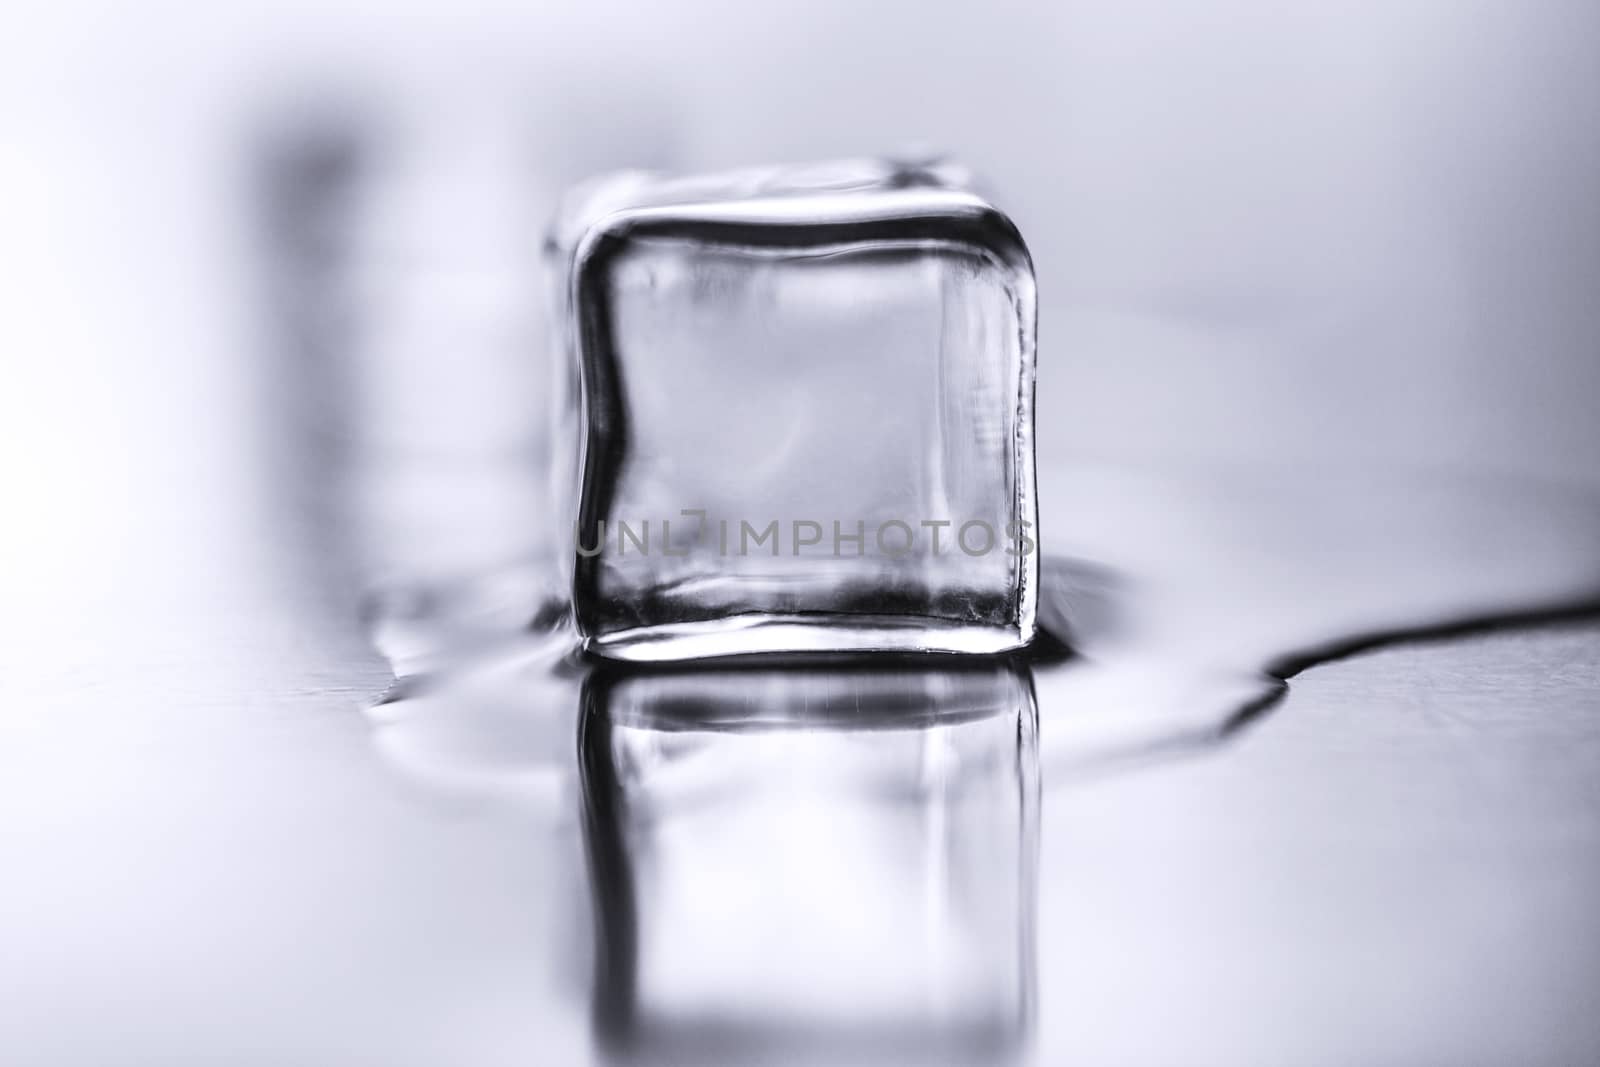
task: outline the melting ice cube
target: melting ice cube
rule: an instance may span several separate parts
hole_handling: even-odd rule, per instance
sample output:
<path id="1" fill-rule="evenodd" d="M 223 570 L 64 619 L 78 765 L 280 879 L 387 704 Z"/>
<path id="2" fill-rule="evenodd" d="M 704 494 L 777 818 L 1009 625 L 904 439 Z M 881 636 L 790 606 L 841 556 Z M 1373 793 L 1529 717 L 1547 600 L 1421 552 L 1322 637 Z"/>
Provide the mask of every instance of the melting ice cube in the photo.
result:
<path id="1" fill-rule="evenodd" d="M 575 617 L 587 648 L 623 660 L 669 660 L 754 652 L 916 651 L 990 653 L 1025 645 L 1033 636 L 1037 566 L 1032 424 L 1035 306 L 1031 260 L 1012 222 L 945 169 L 867 162 L 674 179 L 627 173 L 592 184 L 559 219 L 552 244 L 563 283 L 567 383 L 557 393 L 578 418 L 569 421 L 571 482 L 565 485 Z"/>

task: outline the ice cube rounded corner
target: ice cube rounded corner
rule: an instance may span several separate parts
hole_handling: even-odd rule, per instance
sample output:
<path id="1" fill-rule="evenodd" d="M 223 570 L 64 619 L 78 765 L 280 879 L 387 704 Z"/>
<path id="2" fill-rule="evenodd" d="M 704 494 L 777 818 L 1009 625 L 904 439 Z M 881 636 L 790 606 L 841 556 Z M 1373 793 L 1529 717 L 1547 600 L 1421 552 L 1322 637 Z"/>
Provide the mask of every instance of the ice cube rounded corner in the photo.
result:
<path id="1" fill-rule="evenodd" d="M 1033 432 L 1035 297 L 1031 257 L 1010 218 L 956 180 L 952 168 L 864 161 L 678 179 L 628 173 L 588 185 L 552 230 L 563 357 L 559 361 L 557 506 L 572 542 L 565 553 L 574 621 L 585 651 L 616 660 L 667 662 L 752 654 L 912 653 L 999 654 L 1027 645 L 1034 636 L 1038 567 Z"/>

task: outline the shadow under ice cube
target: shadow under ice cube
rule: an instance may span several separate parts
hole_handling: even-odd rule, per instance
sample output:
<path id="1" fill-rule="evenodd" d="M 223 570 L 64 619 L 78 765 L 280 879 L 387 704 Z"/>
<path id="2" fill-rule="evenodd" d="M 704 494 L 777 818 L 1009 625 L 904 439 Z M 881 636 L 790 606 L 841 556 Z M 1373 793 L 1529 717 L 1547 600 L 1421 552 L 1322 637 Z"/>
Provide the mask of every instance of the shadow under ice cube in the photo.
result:
<path id="1" fill-rule="evenodd" d="M 558 223 L 554 245 L 565 280 L 568 382 L 559 394 L 578 419 L 568 427 L 574 614 L 586 648 L 621 659 L 668 660 L 762 652 L 911 651 L 991 653 L 1021 646 L 1033 637 L 1037 565 L 1032 426 L 1035 304 L 1031 259 L 1013 224 L 990 204 L 931 169 L 867 162 L 668 180 L 630 173 L 600 181 Z"/>

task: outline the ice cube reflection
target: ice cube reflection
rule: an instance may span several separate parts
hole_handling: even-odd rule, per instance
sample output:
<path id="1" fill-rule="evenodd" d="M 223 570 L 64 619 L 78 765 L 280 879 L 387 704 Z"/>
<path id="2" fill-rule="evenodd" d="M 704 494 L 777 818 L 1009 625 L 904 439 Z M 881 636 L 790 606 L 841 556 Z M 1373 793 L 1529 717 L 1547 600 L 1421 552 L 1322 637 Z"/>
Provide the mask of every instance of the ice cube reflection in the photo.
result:
<path id="1" fill-rule="evenodd" d="M 1035 993 L 1034 930 L 1039 792 L 1035 702 L 1027 669 L 1003 661 L 956 667 L 913 660 L 852 659 L 795 667 L 596 672 L 586 681 L 579 734 L 586 843 L 596 922 L 594 1019 L 597 1041 L 618 1061 L 883 1063 L 1002 1062 L 1019 1057 L 1027 1044 Z"/>

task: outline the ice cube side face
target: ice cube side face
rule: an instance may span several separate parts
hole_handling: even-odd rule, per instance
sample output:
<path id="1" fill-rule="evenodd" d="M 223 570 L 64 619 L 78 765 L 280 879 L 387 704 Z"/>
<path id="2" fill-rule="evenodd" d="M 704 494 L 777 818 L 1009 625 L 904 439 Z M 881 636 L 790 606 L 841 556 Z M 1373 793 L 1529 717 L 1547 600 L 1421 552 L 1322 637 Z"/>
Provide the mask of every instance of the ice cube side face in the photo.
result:
<path id="1" fill-rule="evenodd" d="M 1033 639 L 1038 540 L 1032 435 L 1035 305 L 1031 260 L 1013 224 L 985 200 L 930 176 L 861 170 L 745 173 L 727 178 L 658 183 L 628 175 L 591 197 L 588 217 L 569 222 L 570 248 L 564 259 L 569 384 L 561 392 L 576 401 L 570 517 L 573 611 L 586 649 L 617 660 L 666 661 L 756 653 L 877 651 L 997 654 Z"/>

